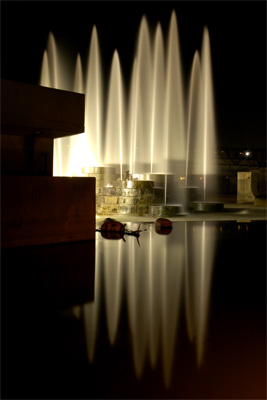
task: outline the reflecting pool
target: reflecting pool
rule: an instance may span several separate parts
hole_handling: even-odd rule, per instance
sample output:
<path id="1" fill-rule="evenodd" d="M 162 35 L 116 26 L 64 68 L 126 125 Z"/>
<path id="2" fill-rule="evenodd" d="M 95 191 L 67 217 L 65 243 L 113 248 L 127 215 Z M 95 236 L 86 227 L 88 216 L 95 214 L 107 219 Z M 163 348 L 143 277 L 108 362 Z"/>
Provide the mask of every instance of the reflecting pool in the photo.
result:
<path id="1" fill-rule="evenodd" d="M 141 223 L 140 237 L 128 236 L 105 239 L 98 231 L 93 242 L 2 250 L 3 309 L 2 318 L 3 333 L 2 369 L 6 374 L 2 389 L 7 398 L 169 398 L 251 399 L 264 398 L 266 391 L 266 221 L 237 222 L 223 221 L 173 221 L 173 230 L 166 232 L 156 232 L 154 223 Z M 138 229 L 138 223 L 127 223 L 127 229 Z"/>

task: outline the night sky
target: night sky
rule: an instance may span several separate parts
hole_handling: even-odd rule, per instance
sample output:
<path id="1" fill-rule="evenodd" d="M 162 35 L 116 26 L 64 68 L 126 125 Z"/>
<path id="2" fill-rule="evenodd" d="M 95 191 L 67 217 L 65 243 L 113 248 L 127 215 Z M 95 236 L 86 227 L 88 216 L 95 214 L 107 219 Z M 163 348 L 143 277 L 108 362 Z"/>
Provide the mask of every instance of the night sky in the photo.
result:
<path id="1" fill-rule="evenodd" d="M 151 31 L 155 29 L 157 22 L 161 22 L 164 35 L 166 38 L 172 10 L 176 11 L 178 25 L 185 85 L 188 85 L 188 79 L 195 50 L 201 50 L 202 37 L 204 25 L 208 27 L 210 35 L 218 142 L 219 146 L 237 146 L 245 149 L 266 148 L 266 1 L 200 1 L 196 2 L 188 1 L 169 2 L 165 1 L 134 2 L 126 1 L 83 1 L 79 2 L 63 1 L 56 2 L 52 1 L 43 2 L 35 1 L 1 1 L 1 78 L 39 85 L 39 79 L 43 54 L 47 44 L 48 32 L 52 31 L 57 41 L 74 60 L 79 51 L 83 60 L 87 59 L 93 24 L 97 28 L 104 71 L 108 75 L 114 50 L 118 49 L 125 83 L 129 82 L 137 36 L 142 16 L 146 15 Z"/>

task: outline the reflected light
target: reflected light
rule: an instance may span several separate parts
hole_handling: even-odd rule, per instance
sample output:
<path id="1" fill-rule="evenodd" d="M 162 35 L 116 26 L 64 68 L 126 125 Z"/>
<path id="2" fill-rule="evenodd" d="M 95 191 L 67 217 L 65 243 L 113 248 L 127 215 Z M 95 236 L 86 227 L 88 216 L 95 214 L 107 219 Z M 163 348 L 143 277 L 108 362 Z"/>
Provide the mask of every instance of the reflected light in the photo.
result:
<path id="1" fill-rule="evenodd" d="M 163 376 L 164 383 L 168 388 L 171 383 L 173 366 L 175 358 L 181 309 L 184 295 L 187 326 L 189 340 L 196 345 L 196 356 L 198 368 L 202 363 L 204 354 L 206 333 L 208 322 L 209 299 L 210 293 L 215 243 L 215 228 L 206 223 L 180 222 L 175 226 L 171 235 L 162 236 L 154 234 L 153 230 L 148 230 L 142 237 L 142 245 L 139 247 L 134 237 L 129 237 L 126 245 L 120 240 L 96 240 L 96 249 L 95 302 L 84 306 L 85 333 L 88 352 L 88 358 L 91 363 L 94 361 L 97 336 L 102 313 L 106 316 L 109 344 L 115 347 L 123 302 L 127 302 L 128 321 L 132 347 L 132 355 L 135 374 L 139 379 L 143 374 L 147 359 L 154 370 L 162 362 Z"/>

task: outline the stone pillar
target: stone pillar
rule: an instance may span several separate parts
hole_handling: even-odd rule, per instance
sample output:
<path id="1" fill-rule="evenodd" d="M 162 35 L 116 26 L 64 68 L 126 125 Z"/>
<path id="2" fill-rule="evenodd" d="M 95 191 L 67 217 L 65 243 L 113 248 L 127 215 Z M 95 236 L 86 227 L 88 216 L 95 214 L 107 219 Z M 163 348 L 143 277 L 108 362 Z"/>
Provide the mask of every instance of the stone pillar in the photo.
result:
<path id="1" fill-rule="evenodd" d="M 240 204 L 253 204 L 255 198 L 252 192 L 251 187 L 251 183 L 252 173 L 250 172 L 238 172 L 237 175 L 237 203 Z"/>

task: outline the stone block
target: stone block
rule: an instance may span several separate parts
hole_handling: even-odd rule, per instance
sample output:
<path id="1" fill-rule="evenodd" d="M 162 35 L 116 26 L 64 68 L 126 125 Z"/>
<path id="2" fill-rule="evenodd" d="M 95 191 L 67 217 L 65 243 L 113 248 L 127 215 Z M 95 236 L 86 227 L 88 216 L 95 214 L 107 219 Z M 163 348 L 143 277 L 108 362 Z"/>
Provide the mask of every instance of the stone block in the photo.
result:
<path id="1" fill-rule="evenodd" d="M 237 203 L 246 204 L 253 204 L 254 202 L 254 196 L 251 189 L 251 172 L 238 172 L 237 175 Z"/>
<path id="2" fill-rule="evenodd" d="M 183 207 L 181 204 L 173 205 L 167 204 L 164 204 L 160 205 L 151 205 L 149 208 L 149 214 L 153 217 L 174 217 L 179 215 L 183 213 Z"/>
<path id="3" fill-rule="evenodd" d="M 120 205 L 119 210 L 119 214 L 122 215 L 136 215 L 137 213 L 137 207 L 136 205 L 132 205 L 127 204 L 123 205 Z"/>
<path id="4" fill-rule="evenodd" d="M 132 188 L 128 189 L 129 188 L 125 189 L 122 189 L 122 195 L 125 196 L 138 196 L 139 193 L 137 189 L 130 189 Z"/>
<path id="5" fill-rule="evenodd" d="M 147 181 L 143 180 L 143 181 L 134 180 L 130 180 L 128 181 L 127 182 L 127 188 L 134 188 L 142 190 L 152 190 L 154 186 L 154 182 L 152 181 Z"/>
<path id="6" fill-rule="evenodd" d="M 118 204 L 118 196 L 104 196 L 104 203 L 107 204 Z"/>
<path id="7" fill-rule="evenodd" d="M 119 205 L 109 204 L 105 204 L 101 203 L 103 204 L 97 206 L 96 209 L 96 213 L 99 215 L 114 215 L 119 214 Z"/>
<path id="8" fill-rule="evenodd" d="M 105 202 L 105 197 L 103 196 L 98 196 L 100 195 L 96 196 L 96 205 L 99 205 Z"/>
<path id="9" fill-rule="evenodd" d="M 120 196 L 119 199 L 119 204 L 122 205 L 136 205 L 138 202 L 138 198 L 134 197 L 130 197 Z"/>

